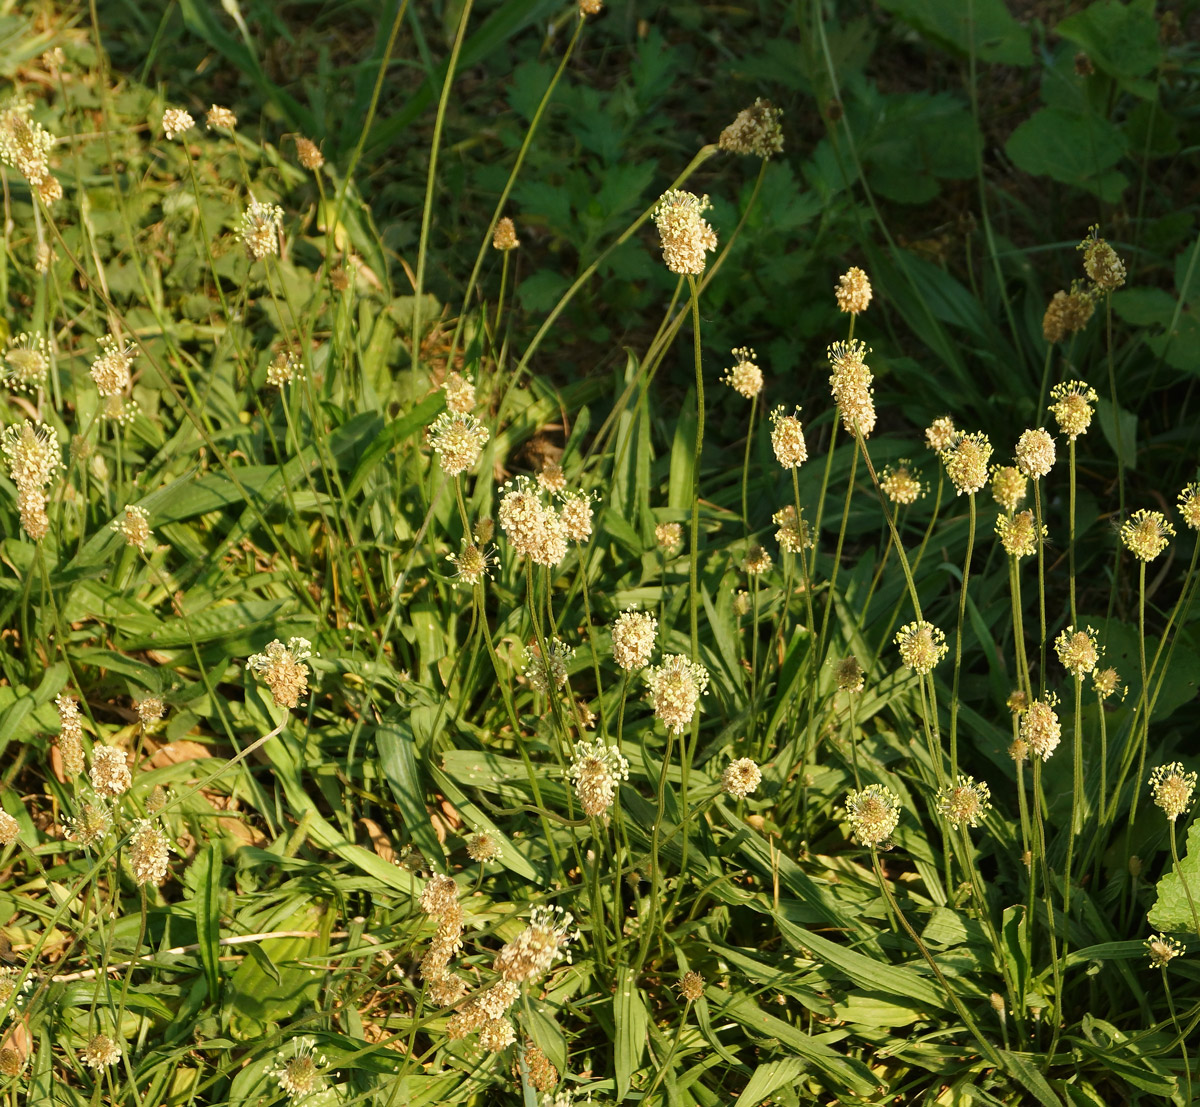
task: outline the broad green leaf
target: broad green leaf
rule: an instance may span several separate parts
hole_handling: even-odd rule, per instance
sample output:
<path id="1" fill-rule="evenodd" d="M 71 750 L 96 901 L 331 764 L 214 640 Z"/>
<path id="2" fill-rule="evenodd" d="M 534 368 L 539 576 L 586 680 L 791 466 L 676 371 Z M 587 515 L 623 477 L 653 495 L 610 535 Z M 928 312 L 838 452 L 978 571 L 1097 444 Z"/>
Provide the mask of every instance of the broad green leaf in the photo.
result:
<path id="1" fill-rule="evenodd" d="M 776 1089 L 784 1085 L 794 1085 L 804 1069 L 804 1062 L 797 1057 L 758 1065 L 733 1107 L 755 1107 L 772 1096 Z"/>
<path id="2" fill-rule="evenodd" d="M 982 61 L 1021 66 L 1031 64 L 1030 31 L 1016 20 L 1001 0 L 975 0 L 972 6 L 964 0 L 880 0 L 881 6 L 935 39 L 964 55 L 970 52 L 972 41 L 976 55 Z"/>
<path id="3" fill-rule="evenodd" d="M 1096 67 L 1111 76 L 1130 78 L 1146 75 L 1156 68 L 1162 59 L 1159 22 L 1155 14 L 1155 0 L 1098 0 L 1085 9 L 1059 21 L 1054 27 L 1054 33 L 1072 42 L 1085 51 Z"/>
<path id="4" fill-rule="evenodd" d="M 1058 108 L 1042 108 L 1013 131 L 1006 145 L 1006 153 L 1020 169 L 1035 176 L 1043 176 L 1090 191 L 1106 202 L 1118 202 L 1128 184 L 1126 176 L 1113 168 L 1125 153 L 1126 140 L 1122 131 L 1113 124 L 1093 113 L 1072 112 Z"/>
<path id="5" fill-rule="evenodd" d="M 1191 823 L 1181 854 L 1180 865 L 1174 865 L 1159 881 L 1156 887 L 1156 901 L 1147 916 L 1150 926 L 1158 931 L 1187 933 L 1197 937 L 1191 903 L 1200 904 L 1200 819 Z M 1190 890 L 1191 902 L 1187 899 Z"/>

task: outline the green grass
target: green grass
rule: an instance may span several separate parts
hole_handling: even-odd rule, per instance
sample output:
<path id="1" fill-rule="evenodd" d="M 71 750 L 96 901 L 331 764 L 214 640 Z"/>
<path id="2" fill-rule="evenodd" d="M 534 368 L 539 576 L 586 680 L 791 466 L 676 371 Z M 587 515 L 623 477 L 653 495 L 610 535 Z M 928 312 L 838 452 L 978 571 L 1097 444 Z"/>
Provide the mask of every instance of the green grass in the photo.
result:
<path id="1" fill-rule="evenodd" d="M 1183 184 L 1195 136 L 1194 49 L 1146 5 L 1095 3 L 1044 31 L 993 2 L 826 6 L 614 5 L 594 19 L 555 2 L 211 7 L 186 0 L 161 12 L 112 2 L 83 13 L 0 4 L 0 74 L 54 140 L 48 162 L 64 196 L 48 203 L 13 148 L 5 148 L 0 510 L 0 802 L 17 830 L 0 855 L 0 1094 L 15 1104 L 243 1104 L 602 1103 L 1188 1103 L 1198 1085 L 1200 824 L 1147 785 L 1156 766 L 1196 770 L 1198 534 L 1177 496 L 1197 475 L 1194 212 Z M 989 437 L 993 464 L 1009 465 L 1020 433 L 1044 425 L 1057 439 L 1055 464 L 1012 510 L 957 490 L 925 432 L 942 415 Z M 708 194 L 716 244 L 693 281 L 664 266 L 653 207 L 670 187 Z M 766 161 L 717 149 L 720 131 L 760 95 L 782 106 L 785 150 Z M 1107 698 L 1063 667 L 1055 645 L 1068 626 L 1091 628 L 1119 687 Z M 1047 409 L 1053 385 L 1075 378 L 1096 388 L 1095 420 L 1071 447 Z M 1076 279 L 1096 302 L 1090 322 L 1051 347 L 1042 334 L 1046 303 Z M 1112 295 L 1088 284 L 1077 245 L 1097 221 L 1128 270 Z M 1141 509 L 1164 512 L 1178 533 L 1143 563 L 1117 533 Z M 626 667 L 612 626 L 631 604 L 657 621 L 653 654 Z M 927 675 L 895 643 L 918 620 L 941 629 L 947 650 Z M 1025 557 L 1008 557 L 994 531 L 1018 509 L 1048 530 Z M 832 286 L 852 264 L 867 271 L 875 296 L 861 315 L 839 313 Z M 803 421 L 807 459 L 785 468 L 771 442 L 777 407 Z M 753 404 L 722 381 L 749 345 L 767 384 Z M 866 342 L 874 417 L 858 362 L 830 366 L 825 349 L 851 337 Z M 1010 755 L 1037 731 L 1051 704 L 1060 741 L 1045 760 Z M 93 373 L 108 334 L 130 360 L 110 356 L 108 398 Z M 40 345 L 47 374 L 24 391 L 13 378 Z M 889 499 L 901 466 L 924 487 L 912 504 Z M 163 112 L 183 106 L 199 125 L 168 140 Z M 517 249 L 491 246 L 501 216 L 516 220 Z M 239 116 L 236 128 L 203 126 L 214 100 Z M 297 136 L 319 142 L 325 164 L 301 166 Z M 243 219 L 250 202 L 280 207 L 257 231 Z M 455 372 L 474 386 L 456 425 Z M 462 579 L 474 546 L 489 575 Z M 816 545 L 791 540 L 788 507 Z"/>

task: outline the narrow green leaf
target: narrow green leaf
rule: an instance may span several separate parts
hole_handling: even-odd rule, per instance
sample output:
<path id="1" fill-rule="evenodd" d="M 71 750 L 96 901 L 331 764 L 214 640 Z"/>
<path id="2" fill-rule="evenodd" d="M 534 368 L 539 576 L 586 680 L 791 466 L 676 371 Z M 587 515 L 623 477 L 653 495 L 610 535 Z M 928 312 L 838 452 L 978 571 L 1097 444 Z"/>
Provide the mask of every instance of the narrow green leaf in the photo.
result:
<path id="1" fill-rule="evenodd" d="M 613 1013 L 616 1035 L 614 1059 L 618 1100 L 623 1099 L 630 1089 L 632 1075 L 639 1067 L 644 1053 L 649 1017 L 643 998 L 636 984 L 636 975 L 630 967 L 626 966 L 618 970 L 615 994 L 613 998 Z"/>
<path id="2" fill-rule="evenodd" d="M 416 746 L 406 722 L 382 723 L 375 731 L 376 745 L 385 777 L 400 809 L 402 819 L 413 844 L 431 861 L 444 858 L 444 849 L 435 832 L 425 804 L 425 794 L 417 764 Z"/>
<path id="3" fill-rule="evenodd" d="M 212 841 L 197 857 L 195 862 L 197 895 L 193 902 L 200 958 L 204 969 L 209 999 L 215 1002 L 219 999 L 221 985 L 219 965 L 220 909 L 220 880 L 223 857 L 222 847 L 218 841 Z"/>

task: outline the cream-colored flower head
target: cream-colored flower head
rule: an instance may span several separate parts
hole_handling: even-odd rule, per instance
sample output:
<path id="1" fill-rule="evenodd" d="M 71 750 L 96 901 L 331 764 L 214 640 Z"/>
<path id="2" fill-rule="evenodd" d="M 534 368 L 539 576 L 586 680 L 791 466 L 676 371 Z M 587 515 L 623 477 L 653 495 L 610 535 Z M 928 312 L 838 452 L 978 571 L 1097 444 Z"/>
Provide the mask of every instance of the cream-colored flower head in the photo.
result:
<path id="1" fill-rule="evenodd" d="M 736 360 L 735 366 L 727 369 L 721 380 L 747 399 L 752 399 L 762 392 L 764 384 L 762 371 L 756 362 L 755 350 L 748 347 L 740 347 L 732 350 L 732 355 Z"/>
<path id="2" fill-rule="evenodd" d="M 99 394 L 104 397 L 124 395 L 131 387 L 131 373 L 134 351 L 132 346 L 121 344 L 113 335 L 106 335 L 97 342 L 102 352 L 92 361 L 90 373 Z"/>
<path id="3" fill-rule="evenodd" d="M 442 874 L 434 874 L 425 884 L 418 898 L 418 905 L 423 913 L 432 916 L 441 916 L 453 910 L 458 904 L 458 888 L 452 877 Z"/>
<path id="4" fill-rule="evenodd" d="M 994 500 L 1008 513 L 1014 513 L 1026 497 L 1028 480 L 1024 473 L 1016 466 L 993 466 L 991 470 L 991 487 Z"/>
<path id="5" fill-rule="evenodd" d="M 1033 512 L 1027 509 L 1012 516 L 999 516 L 996 522 L 995 530 L 1007 555 L 1018 559 L 1036 554 L 1039 535 Z M 1044 524 L 1041 528 L 1040 538 L 1044 540 L 1048 532 Z"/>
<path id="6" fill-rule="evenodd" d="M 554 461 L 546 460 L 536 477 L 539 486 L 548 493 L 555 493 L 563 491 L 566 487 L 566 480 L 565 473 L 561 465 Z"/>
<path id="7" fill-rule="evenodd" d="M 779 464 L 785 468 L 795 468 L 807 460 L 808 454 L 801 421 L 798 417 L 801 409 L 797 406 L 791 415 L 787 414 L 781 404 L 770 413 L 772 447 Z"/>
<path id="8" fill-rule="evenodd" d="M 855 656 L 851 655 L 834 663 L 835 680 L 839 691 L 850 693 L 861 693 L 865 685 L 865 672 Z"/>
<path id="9" fill-rule="evenodd" d="M 501 949 L 494 962 L 494 968 L 507 984 L 518 984 L 539 979 L 561 958 L 569 963 L 571 959 L 570 944 L 579 934 L 573 927 L 573 916 L 560 907 L 539 905 L 532 909 L 529 925 Z"/>
<path id="10" fill-rule="evenodd" d="M 30 538 L 39 542 L 49 530 L 49 519 L 45 510 L 47 499 L 45 490 L 62 467 L 61 452 L 55 433 L 50 426 L 25 420 L 21 423 L 5 427 L 0 442 L 0 450 L 5 456 L 10 477 L 17 489 L 18 508 L 21 525 Z"/>
<path id="11" fill-rule="evenodd" d="M 959 775 L 957 783 L 940 789 L 936 796 L 936 805 L 938 813 L 956 828 L 964 826 L 974 827 L 978 826 L 990 808 L 990 790 L 987 784 L 981 781 L 977 782 L 970 775 Z"/>
<path id="12" fill-rule="evenodd" d="M 752 605 L 749 593 L 745 589 L 740 589 L 734 592 L 733 606 L 733 610 L 736 617 L 741 618 L 750 613 Z"/>
<path id="13" fill-rule="evenodd" d="M 1042 428 L 1025 430 L 1019 437 L 1015 450 L 1017 465 L 1025 475 L 1035 480 L 1047 475 L 1053 466 L 1055 459 L 1055 444 L 1053 438 Z"/>
<path id="14" fill-rule="evenodd" d="M 687 971 L 681 978 L 677 985 L 681 997 L 688 1002 L 694 1002 L 702 997 L 704 993 L 705 980 L 702 974 L 695 971 Z"/>
<path id="15" fill-rule="evenodd" d="M 9 337 L 3 359 L 4 369 L 0 376 L 8 386 L 16 390 L 35 393 L 46 384 L 51 368 L 48 345 L 43 335 L 23 332 Z"/>
<path id="16" fill-rule="evenodd" d="M 887 498 L 893 503 L 907 506 L 914 503 L 925 494 L 926 488 L 920 477 L 919 471 L 913 468 L 910 459 L 902 459 L 895 465 L 886 465 L 880 474 L 880 487 Z"/>
<path id="17" fill-rule="evenodd" d="M 165 137 L 169 140 L 173 140 L 193 129 L 195 125 L 195 121 L 191 114 L 185 110 L 172 108 L 165 110 L 162 119 L 162 124 Z"/>
<path id="18" fill-rule="evenodd" d="M 1027 711 L 1030 700 L 1027 692 L 1021 689 L 1015 689 L 1008 697 L 1006 701 L 1006 705 L 1012 715 L 1019 716 L 1023 714 Z"/>
<path id="19" fill-rule="evenodd" d="M 494 231 L 492 244 L 494 249 L 505 252 L 515 249 L 520 245 L 515 229 L 515 225 L 512 219 L 506 216 L 499 220 Z"/>
<path id="20" fill-rule="evenodd" d="M 782 109 L 776 108 L 767 100 L 758 97 L 752 106 L 739 112 L 733 123 L 723 130 L 718 141 L 719 148 L 732 153 L 756 156 L 766 160 L 783 152 L 784 144 L 781 122 Z"/>
<path id="21" fill-rule="evenodd" d="M 1193 771 L 1186 771 L 1182 763 L 1175 762 L 1153 769 L 1149 780 L 1153 801 L 1166 815 L 1173 822 L 1186 812 L 1190 806 L 1197 781 L 1197 773 Z"/>
<path id="22" fill-rule="evenodd" d="M 566 555 L 568 547 L 566 529 L 561 516 L 544 502 L 543 494 L 534 480 L 525 474 L 521 474 L 503 486 L 498 516 L 501 527 L 515 550 L 537 564 L 547 566 L 557 565 Z"/>
<path id="23" fill-rule="evenodd" d="M 127 505 L 121 515 L 111 524 L 112 530 L 122 535 L 127 544 L 144 552 L 153 545 L 153 533 L 148 522 L 148 513 L 138 505 Z"/>
<path id="24" fill-rule="evenodd" d="M 216 129 L 235 130 L 237 126 L 237 117 L 231 110 L 225 107 L 213 104 L 206 114 L 206 129 L 211 130 Z"/>
<path id="25" fill-rule="evenodd" d="M 898 823 L 900 803 L 899 799 L 893 792 L 878 784 L 870 784 L 859 790 L 851 791 L 846 798 L 845 805 L 847 818 L 854 836 L 863 846 L 874 847 L 883 844 L 890 838 Z"/>
<path id="26" fill-rule="evenodd" d="M 289 709 L 297 708 L 301 696 L 307 692 L 309 671 L 306 661 L 311 655 L 311 642 L 301 637 L 291 637 L 286 646 L 278 638 L 268 644 L 263 653 L 249 656 L 245 668 L 260 675 L 268 687 L 277 706 Z"/>
<path id="27" fill-rule="evenodd" d="M 1057 714 L 1054 709 L 1058 700 L 1051 692 L 1043 698 L 1034 700 L 1022 717 L 1019 727 L 1019 734 L 1028 744 L 1032 754 L 1047 761 L 1061 741 L 1061 725 Z"/>
<path id="28" fill-rule="evenodd" d="M 547 656 L 543 656 L 534 642 L 527 650 L 526 677 L 533 688 L 543 695 L 549 695 L 551 691 L 563 687 L 568 679 L 567 664 L 574 656 L 575 650 L 557 638 L 552 638 L 546 644 Z"/>
<path id="29" fill-rule="evenodd" d="M 65 837 L 78 846 L 89 850 L 103 842 L 112 827 L 112 812 L 103 802 L 82 802 L 76 816 L 63 816 L 62 821 Z"/>
<path id="30" fill-rule="evenodd" d="M 873 375 L 864 359 L 871 350 L 858 340 L 833 342 L 827 350 L 832 370 L 830 381 L 832 396 L 841 413 L 844 427 L 853 434 L 856 425 L 865 440 L 875 428 L 876 416 L 873 394 Z"/>
<path id="31" fill-rule="evenodd" d="M 94 1070 L 109 1067 L 118 1063 L 123 1053 L 121 1045 L 112 1038 L 104 1034 L 95 1034 L 81 1052 L 83 1063 Z"/>
<path id="32" fill-rule="evenodd" d="M 717 244 L 716 234 L 702 215 L 710 206 L 707 196 L 700 197 L 690 192 L 673 189 L 662 195 L 652 214 L 660 236 L 664 261 L 670 271 L 678 274 L 701 275 L 706 267 L 706 253 L 715 251 Z"/>
<path id="33" fill-rule="evenodd" d="M 1180 942 L 1172 937 L 1159 933 L 1152 936 L 1143 943 L 1147 950 L 1151 966 L 1157 968 L 1165 969 L 1168 963 L 1175 958 L 1185 953 L 1186 947 Z"/>
<path id="34" fill-rule="evenodd" d="M 90 778 L 94 789 L 99 796 L 109 798 L 119 796 L 128 790 L 132 783 L 132 776 L 129 768 L 125 751 L 114 747 L 96 744 L 93 748 Z"/>
<path id="35" fill-rule="evenodd" d="M 282 390 L 285 385 L 290 384 L 302 367 L 297 350 L 289 347 L 276 351 L 266 371 L 266 386 Z"/>
<path id="36" fill-rule="evenodd" d="M 1060 342 L 1069 335 L 1082 330 L 1090 320 L 1094 312 L 1095 304 L 1093 297 L 1088 291 L 1080 289 L 1076 281 L 1069 292 L 1060 290 L 1056 292 L 1047 306 L 1043 319 L 1043 335 L 1046 342 L 1052 344 Z"/>
<path id="37" fill-rule="evenodd" d="M 939 454 L 953 443 L 957 431 L 950 416 L 937 417 L 925 430 L 925 440 L 928 447 Z"/>
<path id="38" fill-rule="evenodd" d="M 454 565 L 456 573 L 455 584 L 462 584 L 473 586 L 485 578 L 492 579 L 491 566 L 492 557 L 489 551 L 472 543 L 466 543 L 459 554 L 448 554 L 445 558 Z"/>
<path id="39" fill-rule="evenodd" d="M 1088 627 L 1078 631 L 1074 626 L 1069 626 L 1056 637 L 1055 648 L 1060 663 L 1077 679 L 1081 679 L 1086 675 L 1093 672 L 1098 664 L 1100 653 L 1096 632 L 1093 628 Z"/>
<path id="40" fill-rule="evenodd" d="M 1178 495 L 1178 508 L 1185 525 L 1194 530 L 1200 530 L 1200 482 L 1193 481 L 1186 485 Z"/>
<path id="41" fill-rule="evenodd" d="M 589 817 L 603 817 L 613 804 L 619 782 L 629 778 L 629 765 L 616 746 L 609 746 L 600 738 L 591 743 L 577 742 L 574 748 L 574 757 L 568 771 L 568 777 L 574 783 L 577 797 L 584 812 Z"/>
<path id="42" fill-rule="evenodd" d="M 1154 561 L 1169 545 L 1169 538 L 1175 536 L 1175 530 L 1161 512 L 1140 509 L 1121 525 L 1120 536 L 1123 543 L 1139 560 L 1146 562 Z"/>
<path id="43" fill-rule="evenodd" d="M 466 851 L 470 859 L 480 864 L 485 864 L 499 859 L 502 854 L 502 847 L 498 838 L 490 832 L 477 827 L 468 835 L 464 838 Z"/>
<path id="44" fill-rule="evenodd" d="M 578 490 L 570 490 L 560 493 L 559 500 L 561 504 L 560 516 L 564 532 L 569 540 L 581 543 L 586 541 L 591 537 L 593 529 L 593 504 L 597 494 Z"/>
<path id="45" fill-rule="evenodd" d="M 162 718 L 166 709 L 163 699 L 158 696 L 150 696 L 134 704 L 137 713 L 140 725 L 145 729 L 149 728 Z"/>
<path id="46" fill-rule="evenodd" d="M 1060 382 L 1051 389 L 1052 403 L 1049 407 L 1057 422 L 1060 430 L 1072 441 L 1087 432 L 1093 417 L 1095 405 L 1098 399 L 1096 392 L 1084 382 L 1076 380 Z"/>
<path id="47" fill-rule="evenodd" d="M 325 159 L 318 146 L 307 137 L 298 136 L 294 139 L 297 153 L 297 160 L 302 167 L 310 171 L 316 171 L 324 165 Z"/>
<path id="48" fill-rule="evenodd" d="M 242 216 L 237 234 L 244 246 L 248 258 L 252 261 L 262 260 L 271 256 L 278 256 L 280 251 L 280 236 L 282 232 L 283 210 L 279 206 L 260 202 L 252 199 Z"/>
<path id="49" fill-rule="evenodd" d="M 591 15 L 597 15 L 603 10 L 603 0 L 578 0 L 578 9 L 581 18 Z"/>
<path id="50" fill-rule="evenodd" d="M 857 316 L 866 310 L 872 298 L 872 288 L 866 273 L 858 267 L 852 267 L 841 276 L 835 289 L 835 296 L 839 311 Z"/>
<path id="51" fill-rule="evenodd" d="M 0 808 L 0 846 L 5 846 L 10 844 L 18 838 L 20 831 L 20 823 L 6 811 Z"/>
<path id="52" fill-rule="evenodd" d="M 754 576 L 768 572 L 772 566 L 772 559 L 768 551 L 759 544 L 755 543 L 749 546 L 742 563 L 743 570 L 748 574 Z"/>
<path id="53" fill-rule="evenodd" d="M 982 489 L 988 478 L 988 465 L 992 451 L 992 446 L 987 436 L 979 432 L 966 433 L 956 433 L 950 445 L 941 452 L 941 459 L 958 495 L 975 493 Z"/>
<path id="54" fill-rule="evenodd" d="M 55 137 L 31 118 L 33 105 L 23 101 L 12 101 L 0 110 L 0 164 L 13 168 L 27 179 L 31 185 L 38 186 L 50 176 L 49 153 L 55 141 Z"/>
<path id="55" fill-rule="evenodd" d="M 704 666 L 681 655 L 666 655 L 661 665 L 650 669 L 646 677 L 653 701 L 655 714 L 672 733 L 681 734 L 691 723 L 700 698 L 708 687 L 709 675 Z"/>
<path id="56" fill-rule="evenodd" d="M 474 467 L 483 448 L 491 436 L 486 426 L 473 415 L 442 412 L 428 428 L 429 444 L 439 456 L 440 467 L 446 475 L 454 476 Z"/>
<path id="57" fill-rule="evenodd" d="M 323 1067 L 327 1064 L 326 1057 L 316 1055 L 316 1042 L 311 1036 L 292 1039 L 292 1048 L 290 1055 L 285 1049 L 279 1052 L 274 1063 L 267 1071 L 276 1081 L 289 1100 L 301 1101 L 324 1087 Z"/>
<path id="58" fill-rule="evenodd" d="M 674 522 L 666 522 L 655 525 L 655 539 L 657 547 L 668 557 L 673 557 L 681 551 L 683 546 L 683 529 L 680 523 Z"/>
<path id="59" fill-rule="evenodd" d="M 82 719 L 76 698 L 66 693 L 60 693 L 54 701 L 60 717 L 59 749 L 62 760 L 64 774 L 70 779 L 83 773 L 85 765 L 81 740 L 83 732 L 82 727 Z"/>
<path id="60" fill-rule="evenodd" d="M 1118 289 L 1125 283 L 1126 273 L 1125 265 L 1108 242 L 1098 235 L 1098 226 L 1091 226 L 1088 235 L 1077 247 L 1084 251 L 1084 268 L 1087 275 L 1099 289 L 1108 292 Z"/>
<path id="61" fill-rule="evenodd" d="M 807 521 L 798 517 L 795 506 L 790 504 L 773 513 L 772 522 L 779 528 L 774 536 L 782 551 L 796 553 L 811 548 L 813 543 Z"/>
<path id="62" fill-rule="evenodd" d="M 917 621 L 906 625 L 897 632 L 894 639 L 905 666 L 921 675 L 928 675 L 948 652 L 944 633 L 937 627 L 925 621 Z"/>
<path id="63" fill-rule="evenodd" d="M 1116 693 L 1120 685 L 1120 676 L 1116 669 L 1111 667 L 1101 670 L 1096 670 L 1093 674 L 1093 688 L 1101 700 L 1106 700 Z"/>
<path id="64" fill-rule="evenodd" d="M 128 845 L 128 857 L 135 881 L 139 886 L 149 884 L 157 887 L 164 882 L 168 869 L 170 845 L 168 838 L 159 826 L 148 820 L 140 820 Z"/>
<path id="65" fill-rule="evenodd" d="M 763 776 L 758 765 L 751 758 L 740 758 L 731 761 L 723 771 L 721 779 L 721 788 L 724 793 L 739 799 L 744 798 L 757 790 Z"/>
<path id="66" fill-rule="evenodd" d="M 627 673 L 643 668 L 649 663 L 655 644 L 658 625 L 657 619 L 647 612 L 639 611 L 634 605 L 622 612 L 613 623 L 611 634 L 613 659 Z"/>
<path id="67" fill-rule="evenodd" d="M 455 414 L 468 414 L 472 412 L 476 403 L 476 390 L 472 379 L 469 375 L 465 377 L 453 370 L 446 377 L 441 387 L 444 393 L 447 410 Z"/>

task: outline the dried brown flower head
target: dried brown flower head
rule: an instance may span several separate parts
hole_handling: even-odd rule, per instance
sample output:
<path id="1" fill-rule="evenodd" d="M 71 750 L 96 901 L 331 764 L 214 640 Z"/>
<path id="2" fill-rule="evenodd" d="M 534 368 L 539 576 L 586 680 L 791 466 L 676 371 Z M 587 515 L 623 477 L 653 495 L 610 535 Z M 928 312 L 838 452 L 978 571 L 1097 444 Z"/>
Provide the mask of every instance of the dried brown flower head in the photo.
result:
<path id="1" fill-rule="evenodd" d="M 603 10 L 603 0 L 578 0 L 578 5 L 579 13 L 581 18 L 591 15 L 597 15 Z"/>
<path id="2" fill-rule="evenodd" d="M 739 112 L 733 123 L 723 129 L 717 144 L 723 150 L 738 154 L 757 156 L 765 160 L 783 152 L 784 143 L 781 124 L 782 110 L 761 98 L 757 98 L 752 106 Z"/>
<path id="3" fill-rule="evenodd" d="M 718 243 L 715 233 L 702 215 L 710 206 L 707 196 L 701 197 L 689 192 L 673 189 L 663 195 L 654 209 L 653 216 L 660 236 L 664 262 L 672 273 L 698 275 L 704 272 L 707 252 L 715 251 Z"/>
<path id="4" fill-rule="evenodd" d="M 559 1079 L 558 1071 L 542 1050 L 531 1042 L 527 1041 L 524 1048 L 523 1059 L 529 1085 L 536 1091 L 542 1093 L 549 1093 L 557 1086 Z M 513 1060 L 513 1078 L 520 1085 L 521 1074 L 519 1061 Z"/>
<path id="5" fill-rule="evenodd" d="M 1020 689 L 1016 689 L 1009 696 L 1005 704 L 1013 715 L 1018 715 L 1022 714 L 1027 710 L 1029 702 L 1029 697 L 1028 693 Z"/>
<path id="6" fill-rule="evenodd" d="M 862 691 L 865 685 L 865 673 L 857 658 L 852 655 L 836 662 L 834 666 L 836 683 L 839 691 L 851 693 L 858 693 Z"/>
<path id="7" fill-rule="evenodd" d="M 1087 275 L 1099 289 L 1109 292 L 1119 288 L 1125 283 L 1126 271 L 1125 265 L 1108 242 L 1098 235 L 1098 226 L 1091 226 L 1088 235 L 1077 247 L 1084 251 L 1084 268 Z"/>
<path id="8" fill-rule="evenodd" d="M 295 140 L 297 155 L 297 160 L 302 167 L 310 171 L 316 171 L 324 165 L 325 160 L 318 146 L 307 137 L 297 136 Z"/>
<path id="9" fill-rule="evenodd" d="M 704 977 L 696 971 L 688 971 L 681 978 L 677 985 L 681 997 L 688 1003 L 694 1002 L 702 997 L 704 993 Z"/>
<path id="10" fill-rule="evenodd" d="M 20 823 L 11 815 L 0 807 L 0 846 L 5 846 L 10 844 L 18 838 L 20 830 Z"/>
<path id="11" fill-rule="evenodd" d="M 1069 335 L 1082 330 L 1090 320 L 1094 312 L 1095 305 L 1093 297 L 1086 291 L 1073 286 L 1070 292 L 1060 290 L 1056 292 L 1047 306 L 1043 319 L 1043 335 L 1046 342 L 1053 344 L 1061 341 Z"/>

